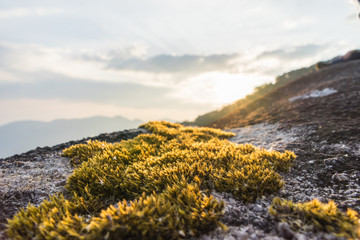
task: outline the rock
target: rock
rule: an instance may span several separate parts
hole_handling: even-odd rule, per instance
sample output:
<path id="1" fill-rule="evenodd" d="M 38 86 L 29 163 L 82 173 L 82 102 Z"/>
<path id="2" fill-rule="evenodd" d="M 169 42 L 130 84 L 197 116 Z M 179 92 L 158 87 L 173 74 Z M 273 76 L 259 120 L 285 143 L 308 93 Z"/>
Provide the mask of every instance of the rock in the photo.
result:
<path id="1" fill-rule="evenodd" d="M 229 235 L 225 237 L 224 240 L 236 240 L 233 236 Z"/>
<path id="2" fill-rule="evenodd" d="M 337 173 L 333 174 L 331 178 L 333 180 L 331 181 L 338 182 L 348 182 L 349 180 L 349 176 L 345 173 Z"/>
<path id="3" fill-rule="evenodd" d="M 277 236 L 265 236 L 267 237 L 263 238 L 263 240 L 282 240 L 284 239 Z"/>
<path id="4" fill-rule="evenodd" d="M 243 231 L 237 231 L 239 232 L 235 232 L 234 237 L 235 235 L 236 239 L 242 240 L 243 238 L 244 240 L 248 239 L 249 235 L 249 234 Z"/>
<path id="5" fill-rule="evenodd" d="M 304 234 L 296 233 L 294 237 L 294 240 L 307 240 L 307 238 Z"/>
<path id="6" fill-rule="evenodd" d="M 258 212 L 264 211 L 263 210 L 263 209 L 261 205 L 257 204 L 253 207 L 253 211 Z"/>
<path id="7" fill-rule="evenodd" d="M 295 234 L 294 232 L 287 223 L 281 222 L 280 222 L 277 227 L 277 230 L 279 234 L 279 236 L 283 237 L 285 239 L 290 240 L 294 238 Z"/>

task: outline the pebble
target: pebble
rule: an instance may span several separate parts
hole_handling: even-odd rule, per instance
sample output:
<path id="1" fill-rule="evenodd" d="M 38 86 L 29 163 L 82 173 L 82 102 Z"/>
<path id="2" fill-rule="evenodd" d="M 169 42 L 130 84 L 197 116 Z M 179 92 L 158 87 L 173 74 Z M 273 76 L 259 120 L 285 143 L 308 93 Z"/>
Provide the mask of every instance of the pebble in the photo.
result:
<path id="1" fill-rule="evenodd" d="M 345 173 L 336 173 L 332 175 L 331 179 L 336 182 L 336 181 L 339 182 L 345 182 L 349 181 L 349 176 Z"/>
<path id="2" fill-rule="evenodd" d="M 280 222 L 277 227 L 277 229 L 279 236 L 280 236 L 286 239 L 293 239 L 293 238 L 295 234 L 294 232 L 287 223 L 283 222 Z"/>
<path id="3" fill-rule="evenodd" d="M 236 240 L 233 236 L 229 235 L 225 237 L 224 240 Z"/>
<path id="4" fill-rule="evenodd" d="M 253 211 L 258 212 L 264 211 L 263 210 L 263 209 L 261 205 L 258 204 L 253 207 Z"/>

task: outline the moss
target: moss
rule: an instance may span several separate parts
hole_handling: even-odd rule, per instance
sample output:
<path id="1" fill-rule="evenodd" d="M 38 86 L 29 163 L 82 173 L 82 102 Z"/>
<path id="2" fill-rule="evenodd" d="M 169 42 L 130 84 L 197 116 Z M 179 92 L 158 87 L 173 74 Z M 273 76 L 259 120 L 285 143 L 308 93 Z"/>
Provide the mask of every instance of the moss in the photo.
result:
<path id="1" fill-rule="evenodd" d="M 38 207 L 30 206 L 25 210 L 21 210 L 8 224 L 8 234 L 11 238 L 64 239 L 122 239 L 126 238 L 137 239 L 169 238 L 174 239 L 192 236 L 207 232 L 221 225 L 220 220 L 223 209 L 223 203 L 211 197 L 210 192 L 215 191 L 232 193 L 238 200 L 253 201 L 258 197 L 276 192 L 282 187 L 283 182 L 278 172 L 288 170 L 295 155 L 291 152 L 280 153 L 257 148 L 251 145 L 238 145 L 225 140 L 235 135 L 218 129 L 185 127 L 179 124 L 164 122 L 150 122 L 141 126 L 151 131 L 153 134 L 143 134 L 133 139 L 112 144 L 96 141 L 73 146 L 65 150 L 63 154 L 68 157 L 76 168 L 67 181 L 66 187 L 70 194 L 68 200 L 61 196 L 52 197 Z M 25 231 L 28 235 L 21 235 Z"/>
<path id="2" fill-rule="evenodd" d="M 213 197 L 202 194 L 197 184 L 189 184 L 183 179 L 178 185 L 171 187 L 167 187 L 165 191 L 161 194 L 151 194 L 146 196 L 145 193 L 135 201 L 129 203 L 124 200 L 105 209 L 98 216 L 87 219 L 86 215 L 81 216 L 75 213 L 83 210 L 80 202 L 76 201 L 68 201 L 61 195 L 51 197 L 49 201 L 45 201 L 38 207 L 30 206 L 25 210 L 21 210 L 13 219 L 9 221 L 8 235 L 15 239 L 104 239 L 156 239 L 176 239 L 188 236 L 195 236 L 220 226 L 219 220 L 223 213 L 223 203 L 216 200 Z"/>
<path id="3" fill-rule="evenodd" d="M 220 225 L 219 220 L 222 215 L 223 203 L 202 194 L 197 185 L 188 184 L 184 180 L 182 184 L 167 188 L 162 194 L 152 194 L 148 196 L 144 194 L 139 198 L 129 204 L 125 201 L 118 203 L 116 207 L 112 206 L 101 212 L 100 216 L 93 219 L 88 226 L 88 239 L 100 239 L 107 233 L 107 239 L 178 239 L 187 236 L 195 236 L 208 231 Z"/>
<path id="4" fill-rule="evenodd" d="M 302 229 L 302 230 L 323 231 L 333 234 L 340 237 L 345 237 L 349 239 L 360 239 L 360 221 L 358 213 L 353 210 L 348 209 L 346 213 L 340 211 L 334 202 L 330 201 L 326 204 L 320 202 L 319 200 L 315 199 L 311 201 L 302 203 L 294 203 L 291 201 L 275 198 L 269 210 L 272 215 L 276 216 L 280 220 L 288 222 L 293 229 L 297 230 Z"/>
<path id="5" fill-rule="evenodd" d="M 185 127 L 179 124 L 170 123 L 168 122 L 162 121 L 160 122 L 151 122 L 144 124 L 140 126 L 151 131 L 152 133 L 167 137 L 171 139 L 180 135 L 180 136 L 184 133 L 190 134 L 192 139 L 196 139 L 198 141 L 204 141 L 209 140 L 214 137 L 221 139 L 227 139 L 231 137 L 235 136 L 235 134 L 230 132 L 225 132 L 218 129 L 204 127 L 200 128 L 192 127 Z"/>
<path id="6" fill-rule="evenodd" d="M 37 207 L 29 205 L 26 210 L 22 209 L 15 215 L 13 219 L 8 221 L 8 226 L 7 233 L 10 238 L 15 239 L 33 239 L 35 236 L 38 239 L 55 239 L 62 234 L 65 238 L 69 239 L 71 235 L 77 234 L 83 227 L 81 218 L 76 213 L 77 211 L 81 212 L 81 202 L 74 198 L 73 201 L 66 200 L 62 195 L 57 195 L 55 196 L 51 196 L 49 200 L 46 200 Z"/>

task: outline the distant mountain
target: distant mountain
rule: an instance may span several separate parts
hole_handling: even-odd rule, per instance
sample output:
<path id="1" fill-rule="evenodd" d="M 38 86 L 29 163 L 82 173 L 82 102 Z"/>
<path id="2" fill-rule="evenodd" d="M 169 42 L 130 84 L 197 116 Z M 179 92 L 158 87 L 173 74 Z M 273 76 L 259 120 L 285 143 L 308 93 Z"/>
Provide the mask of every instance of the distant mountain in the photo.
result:
<path id="1" fill-rule="evenodd" d="M 107 133 L 127 129 L 136 128 L 144 122 L 138 119 L 134 120 L 130 120 L 120 116 L 110 118 L 97 116 L 95 117 L 81 119 L 61 120 L 56 120 L 51 122 L 31 121 L 23 121 L 15 122 L 0 126 L 0 158 L 2 158 L 21 153 L 37 147 L 50 146 L 72 140 L 76 140 L 91 136 L 97 135 L 101 133 Z"/>

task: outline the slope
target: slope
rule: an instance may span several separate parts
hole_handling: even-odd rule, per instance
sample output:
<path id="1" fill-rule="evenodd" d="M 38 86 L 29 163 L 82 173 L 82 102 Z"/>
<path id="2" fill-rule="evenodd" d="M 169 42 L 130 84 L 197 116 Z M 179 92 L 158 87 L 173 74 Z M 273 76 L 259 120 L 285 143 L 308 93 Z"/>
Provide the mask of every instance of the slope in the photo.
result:
<path id="1" fill-rule="evenodd" d="M 219 110 L 217 110 L 201 115 L 196 118 L 194 122 L 188 122 L 183 124 L 202 126 L 207 126 L 211 124 L 235 110 L 243 106 L 248 104 L 253 101 L 287 84 L 288 83 L 293 81 L 300 77 L 308 74 L 314 72 L 317 68 L 315 64 L 311 66 L 302 68 L 285 73 L 277 77 L 275 83 L 266 83 L 262 85 L 255 88 L 254 92 L 248 95 L 244 98 L 237 101 L 229 105 L 225 106 Z"/>
<path id="2" fill-rule="evenodd" d="M 309 124 L 318 125 L 321 130 L 321 134 L 325 135 L 320 139 L 334 142 L 338 142 L 342 140 L 349 140 L 349 137 L 356 137 L 360 132 L 358 125 L 360 118 L 360 60 L 350 62 L 342 63 L 325 68 L 302 77 L 279 88 L 247 104 L 242 106 L 214 122 L 209 125 L 213 127 L 217 127 L 225 129 L 245 126 L 263 122 L 279 122 L 290 125 L 303 124 Z M 320 93 L 329 90 L 334 91 L 329 95 L 320 97 L 316 97 L 316 90 Z M 339 125 L 343 126 L 338 129 Z"/>

